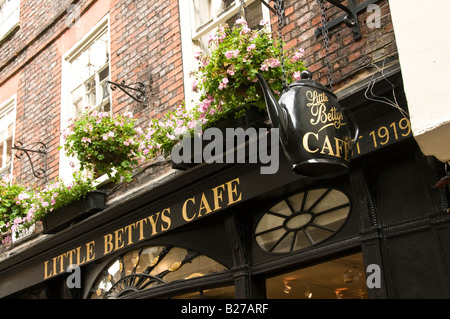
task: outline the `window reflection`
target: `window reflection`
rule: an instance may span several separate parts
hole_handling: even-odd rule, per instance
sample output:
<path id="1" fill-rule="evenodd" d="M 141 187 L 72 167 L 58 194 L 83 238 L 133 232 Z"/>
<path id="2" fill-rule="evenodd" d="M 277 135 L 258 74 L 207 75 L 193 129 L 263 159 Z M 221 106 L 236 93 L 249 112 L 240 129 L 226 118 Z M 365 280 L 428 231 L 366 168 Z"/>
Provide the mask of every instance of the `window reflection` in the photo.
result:
<path id="1" fill-rule="evenodd" d="M 227 268 L 210 258 L 197 252 L 188 250 L 183 248 L 166 246 L 151 246 L 132 251 L 121 256 L 107 266 L 101 276 L 91 290 L 91 294 L 90 298 L 94 299 L 109 298 L 119 298 L 131 292 L 136 292 L 160 285 L 179 280 L 187 280 L 227 270 Z"/>

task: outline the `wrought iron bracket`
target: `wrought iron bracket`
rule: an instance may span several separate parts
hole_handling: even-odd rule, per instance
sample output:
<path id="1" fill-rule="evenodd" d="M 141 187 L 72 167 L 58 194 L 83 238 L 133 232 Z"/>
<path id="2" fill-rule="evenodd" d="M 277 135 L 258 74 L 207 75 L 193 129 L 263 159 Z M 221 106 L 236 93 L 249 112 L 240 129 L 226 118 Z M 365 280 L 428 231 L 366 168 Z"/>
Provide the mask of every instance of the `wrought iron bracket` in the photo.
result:
<path id="1" fill-rule="evenodd" d="M 380 0 L 368 0 L 358 5 L 355 4 L 355 0 L 348 0 L 348 7 L 340 3 L 342 0 L 325 0 L 339 8 L 345 12 L 345 14 L 327 23 L 327 28 L 328 30 L 344 22 L 346 26 L 352 28 L 354 39 L 356 41 L 360 40 L 361 38 L 360 28 L 358 20 L 358 15 L 361 11 L 366 10 L 368 6 L 375 3 Z M 322 26 L 315 30 L 315 36 L 318 36 L 322 34 Z"/>
<path id="2" fill-rule="evenodd" d="M 277 14 L 277 3 L 274 4 L 275 8 L 271 7 L 268 2 L 267 2 L 264 0 L 259 0 L 262 4 L 268 8 L 272 13 Z M 281 23 L 284 25 L 286 25 L 286 19 L 284 11 L 284 3 L 282 2 L 280 10 L 282 13 L 282 19 Z"/>
<path id="3" fill-rule="evenodd" d="M 138 102 L 143 103 L 146 101 L 145 91 L 146 85 L 141 82 L 137 82 L 130 85 L 125 85 L 125 81 L 122 81 L 120 84 L 115 82 L 107 81 L 107 83 L 111 85 L 111 90 L 115 90 L 118 88 L 134 100 Z M 133 91 L 136 93 L 134 94 L 130 93 L 129 90 Z"/>
<path id="4" fill-rule="evenodd" d="M 23 147 L 23 143 L 17 140 L 12 148 L 13 149 L 19 151 L 19 152 L 15 154 L 16 158 L 22 159 L 25 154 L 30 162 L 33 175 L 38 178 L 44 178 L 44 182 L 47 183 L 47 149 L 45 144 L 41 142 L 34 143 L 29 147 Z M 42 168 L 35 170 L 31 157 L 29 153 L 37 153 L 42 155 L 44 164 Z"/>

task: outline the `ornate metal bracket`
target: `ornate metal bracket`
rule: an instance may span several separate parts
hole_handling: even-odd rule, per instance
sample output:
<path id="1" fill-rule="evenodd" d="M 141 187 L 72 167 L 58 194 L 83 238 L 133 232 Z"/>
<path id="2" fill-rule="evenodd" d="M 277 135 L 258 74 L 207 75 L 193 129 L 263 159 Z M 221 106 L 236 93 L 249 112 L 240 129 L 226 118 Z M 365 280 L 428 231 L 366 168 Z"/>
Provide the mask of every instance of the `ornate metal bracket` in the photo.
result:
<path id="1" fill-rule="evenodd" d="M 355 41 L 360 40 L 361 38 L 360 28 L 358 20 L 358 13 L 364 10 L 366 10 L 369 5 L 377 2 L 380 0 L 368 0 L 358 5 L 355 4 L 355 0 L 348 0 L 348 7 L 340 3 L 340 0 L 325 0 L 339 8 L 345 12 L 345 14 L 327 23 L 327 28 L 328 30 L 343 22 L 352 29 Z M 318 36 L 322 34 L 322 27 L 315 30 L 315 36 Z"/>
<path id="2" fill-rule="evenodd" d="M 146 101 L 145 92 L 145 84 L 141 83 L 142 82 L 137 82 L 130 85 L 125 85 L 125 81 L 123 81 L 119 84 L 114 82 L 108 81 L 106 82 L 111 85 L 111 90 L 115 90 L 118 88 L 133 99 L 134 100 L 138 102 L 143 103 Z M 129 90 L 137 92 L 134 95 L 127 91 Z"/>
<path id="3" fill-rule="evenodd" d="M 44 182 L 47 182 L 47 153 L 46 145 L 44 143 L 40 142 L 35 143 L 31 144 L 31 147 L 23 147 L 23 143 L 19 141 L 16 141 L 12 149 L 20 151 L 14 155 L 17 157 L 15 158 L 22 159 L 25 154 L 30 162 L 32 171 L 34 176 L 38 178 L 44 178 Z M 35 170 L 33 163 L 31 159 L 30 153 L 37 153 L 43 155 L 44 159 L 43 158 L 44 164 L 44 168 L 40 168 Z M 33 149 L 33 146 L 36 146 L 36 149 Z"/>

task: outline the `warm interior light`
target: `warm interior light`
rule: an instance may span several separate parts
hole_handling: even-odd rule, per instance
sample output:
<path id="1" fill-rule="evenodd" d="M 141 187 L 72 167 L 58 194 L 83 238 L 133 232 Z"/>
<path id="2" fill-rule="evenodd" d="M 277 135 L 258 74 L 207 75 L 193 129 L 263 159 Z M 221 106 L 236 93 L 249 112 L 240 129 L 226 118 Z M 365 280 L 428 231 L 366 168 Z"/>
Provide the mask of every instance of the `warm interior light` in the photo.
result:
<path id="1" fill-rule="evenodd" d="M 307 297 L 309 299 L 313 298 L 312 297 L 312 291 L 311 293 L 309 286 L 307 290 L 305 293 L 305 297 Z"/>
<path id="2" fill-rule="evenodd" d="M 289 294 L 291 290 L 291 286 L 287 283 L 289 282 L 284 282 L 284 292 L 285 294 Z"/>

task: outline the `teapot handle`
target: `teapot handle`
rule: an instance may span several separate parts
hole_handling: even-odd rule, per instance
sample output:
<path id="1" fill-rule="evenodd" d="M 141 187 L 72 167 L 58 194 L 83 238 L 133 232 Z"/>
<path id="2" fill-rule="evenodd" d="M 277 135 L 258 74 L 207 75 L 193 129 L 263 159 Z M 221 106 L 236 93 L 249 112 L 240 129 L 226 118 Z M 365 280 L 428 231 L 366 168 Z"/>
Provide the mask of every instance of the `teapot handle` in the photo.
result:
<path id="1" fill-rule="evenodd" d="M 353 139 L 352 146 L 355 146 L 358 141 L 359 135 L 359 126 L 352 112 L 347 108 L 342 108 L 342 110 L 348 117 L 351 121 L 355 129 L 355 135 Z"/>

